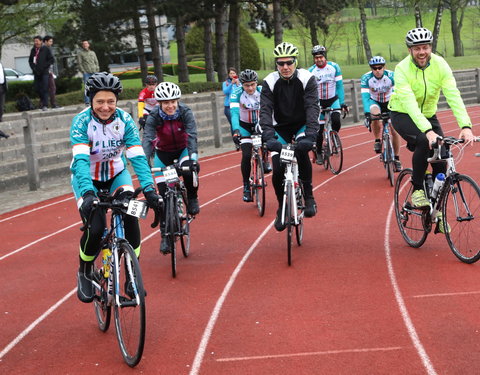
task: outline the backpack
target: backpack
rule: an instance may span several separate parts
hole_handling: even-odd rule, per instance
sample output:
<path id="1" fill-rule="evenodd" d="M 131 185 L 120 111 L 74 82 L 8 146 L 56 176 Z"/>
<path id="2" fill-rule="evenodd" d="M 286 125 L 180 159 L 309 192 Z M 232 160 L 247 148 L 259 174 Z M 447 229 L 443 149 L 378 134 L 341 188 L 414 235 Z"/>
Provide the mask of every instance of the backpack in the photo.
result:
<path id="1" fill-rule="evenodd" d="M 28 96 L 24 94 L 22 94 L 17 98 L 16 102 L 16 106 L 17 110 L 22 112 L 36 109 L 36 107 Z"/>

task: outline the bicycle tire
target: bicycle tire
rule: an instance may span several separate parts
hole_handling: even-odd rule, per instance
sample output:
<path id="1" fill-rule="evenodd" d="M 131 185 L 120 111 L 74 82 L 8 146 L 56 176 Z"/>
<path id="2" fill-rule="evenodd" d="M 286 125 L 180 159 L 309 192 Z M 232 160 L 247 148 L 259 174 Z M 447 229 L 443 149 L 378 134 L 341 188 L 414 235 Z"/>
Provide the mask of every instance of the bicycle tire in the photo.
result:
<path id="1" fill-rule="evenodd" d="M 444 220 L 442 220 L 443 230 L 450 248 L 456 257 L 464 263 L 474 263 L 480 259 L 480 218 L 480 189 L 477 183 L 470 177 L 466 175 L 458 174 L 448 179 L 445 188 L 447 189 L 443 200 L 442 211 Z"/>
<path id="2" fill-rule="evenodd" d="M 291 265 L 292 258 L 291 254 L 292 248 L 292 210 L 291 206 L 292 198 L 292 186 L 289 182 L 287 185 L 286 191 L 285 208 L 285 212 L 284 221 L 286 225 L 287 239 L 287 257 L 288 265 Z"/>
<path id="3" fill-rule="evenodd" d="M 94 286 L 94 309 L 97 322 L 99 328 L 102 332 L 106 332 L 110 326 L 111 316 L 111 305 L 108 300 L 108 278 L 104 277 L 102 257 L 101 253 L 96 259 L 94 263 L 93 273 L 96 282 L 99 286 L 100 289 Z"/>
<path id="4" fill-rule="evenodd" d="M 336 131 L 332 130 L 329 135 L 330 139 L 329 144 L 328 142 L 329 147 L 329 151 L 328 162 L 332 173 L 337 175 L 341 172 L 343 164 L 343 149 L 339 135 Z"/>
<path id="5" fill-rule="evenodd" d="M 165 225 L 165 234 L 168 240 L 170 246 L 170 250 L 171 266 L 172 277 L 175 278 L 177 273 L 176 266 L 176 253 L 175 238 L 175 234 L 177 230 L 176 225 L 176 194 L 169 194 L 167 198 L 166 207 L 165 214 L 166 212 Z"/>
<path id="6" fill-rule="evenodd" d="M 330 168 L 329 161 L 329 157 L 330 153 L 328 144 L 327 135 L 325 135 L 325 136 L 322 147 L 323 151 L 323 165 L 325 170 L 327 170 Z M 326 134 L 328 134 L 327 132 Z"/>
<path id="7" fill-rule="evenodd" d="M 185 258 L 189 256 L 190 246 L 190 224 L 191 218 L 187 210 L 187 201 L 186 192 L 182 190 L 181 195 L 182 204 L 179 214 L 181 213 L 180 220 L 180 241 L 183 254 Z"/>
<path id="8" fill-rule="evenodd" d="M 295 230 L 297 245 L 301 246 L 303 241 L 304 225 L 304 212 L 305 204 L 304 200 L 303 187 L 299 180 L 299 184 L 297 188 L 295 188 L 299 190 L 296 192 L 297 208 L 297 213 L 298 221 L 295 225 Z"/>
<path id="9" fill-rule="evenodd" d="M 131 367 L 136 366 L 141 360 L 144 348 L 146 323 L 145 316 L 145 294 L 141 272 L 138 260 L 132 247 L 127 241 L 123 240 L 118 242 L 118 263 L 113 267 L 121 267 L 114 271 L 114 284 L 118 289 L 119 294 L 118 298 L 120 305 L 117 302 L 116 294 L 114 297 L 114 312 L 116 333 L 120 349 L 125 362 Z M 133 281 L 133 291 L 136 292 L 134 298 L 128 296 L 126 288 L 129 282 Z"/>
<path id="10" fill-rule="evenodd" d="M 253 184 L 252 188 L 254 192 L 256 206 L 260 217 L 263 217 L 265 212 L 265 207 L 266 203 L 265 198 L 266 194 L 265 191 L 265 187 L 264 172 L 263 163 L 259 154 L 256 154 L 254 158 L 253 165 L 254 163 L 254 169 L 252 169 L 253 175 Z"/>
<path id="11" fill-rule="evenodd" d="M 386 169 L 387 175 L 387 179 L 389 180 L 390 184 L 393 188 L 394 182 L 395 166 L 393 149 L 390 138 L 388 135 L 384 141 L 385 143 L 384 160 L 384 165 Z"/>
<path id="12" fill-rule="evenodd" d="M 413 172 L 411 168 L 408 168 L 401 171 L 396 180 L 394 191 L 394 199 L 396 220 L 401 234 L 403 238 L 410 247 L 418 248 L 424 244 L 429 232 L 425 224 L 426 218 L 428 211 L 416 209 L 413 206 L 411 199 L 411 195 L 413 191 L 413 185 L 411 184 L 411 180 Z"/>

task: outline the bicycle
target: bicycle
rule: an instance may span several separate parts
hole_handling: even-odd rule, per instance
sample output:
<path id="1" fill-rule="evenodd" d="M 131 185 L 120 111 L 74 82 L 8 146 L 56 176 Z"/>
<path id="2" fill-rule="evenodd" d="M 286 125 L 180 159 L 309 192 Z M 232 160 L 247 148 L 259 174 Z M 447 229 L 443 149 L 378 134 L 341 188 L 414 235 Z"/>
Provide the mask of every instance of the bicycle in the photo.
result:
<path id="1" fill-rule="evenodd" d="M 139 263 L 133 248 L 125 238 L 123 219 L 125 215 L 129 215 L 142 218 L 146 217 L 147 209 L 146 203 L 135 199 L 142 189 L 138 187 L 132 198 L 119 199 L 117 194 L 113 196 L 107 191 L 100 190 L 98 193 L 99 201 L 94 202 L 94 210 L 98 209 L 111 210 L 110 227 L 106 226 L 101 243 L 103 256 L 97 256 L 93 266 L 94 309 L 99 328 L 103 333 L 108 330 L 111 318 L 111 307 L 114 306 L 114 318 L 117 338 L 123 358 L 130 367 L 136 366 L 141 360 L 144 347 L 146 323 L 145 316 L 145 292 Z M 83 230 L 90 224 L 90 218 L 86 225 Z"/>
<path id="2" fill-rule="evenodd" d="M 326 108 L 321 108 L 321 112 L 323 112 L 325 117 L 324 135 L 322 147 L 320 151 L 323 155 L 323 165 L 326 170 L 330 169 L 333 174 L 338 174 L 341 172 L 343 164 L 343 147 L 338 132 L 332 129 L 331 114 L 335 109 L 328 107 Z M 314 161 L 316 164 L 316 153 L 314 153 Z M 343 119 L 346 116 L 346 112 L 344 112 Z"/>
<path id="3" fill-rule="evenodd" d="M 424 184 L 426 195 L 431 203 L 430 207 L 424 208 L 415 208 L 412 203 L 411 196 L 413 189 L 411 181 L 413 171 L 409 168 L 401 171 L 396 181 L 394 197 L 396 218 L 402 236 L 409 246 L 416 248 L 422 246 L 435 223 L 434 233 L 441 231 L 445 234 L 448 245 L 457 258 L 466 263 L 473 263 L 480 259 L 480 224 L 474 220 L 480 218 L 480 189 L 475 181 L 471 177 L 457 172 L 451 146 L 455 146 L 459 149 L 458 160 L 463 156 L 464 149 L 457 145 L 465 140 L 450 137 L 446 137 L 441 141 L 445 147 L 434 147 L 434 155 L 428 159 L 429 163 L 447 161 L 447 170 L 445 180 L 435 197 L 433 193 L 433 184 L 430 172 L 426 174 Z"/>
<path id="4" fill-rule="evenodd" d="M 280 157 L 281 163 L 285 165 L 284 194 L 282 204 L 282 224 L 285 225 L 287 234 L 287 255 L 288 265 L 290 266 L 292 262 L 292 226 L 295 227 L 295 232 L 297 244 L 301 246 L 303 240 L 304 226 L 303 226 L 305 203 L 303 188 L 302 183 L 298 178 L 298 166 L 296 158 L 294 154 L 295 144 L 287 144 L 282 146 Z"/>
<path id="5" fill-rule="evenodd" d="M 392 187 L 394 186 L 394 174 L 396 170 L 395 161 L 395 156 L 392 141 L 390 127 L 391 127 L 390 112 L 383 112 L 376 115 L 372 114 L 370 120 L 366 119 L 367 128 L 370 130 L 370 125 L 371 121 L 378 120 L 382 120 L 383 127 L 382 134 L 382 150 L 380 156 L 380 160 L 383 164 L 387 174 L 387 179 L 389 180 Z"/>
<path id="6" fill-rule="evenodd" d="M 253 194 L 258 213 L 260 217 L 264 217 L 266 203 L 265 198 L 266 195 L 265 190 L 266 185 L 264 177 L 265 172 L 264 169 L 264 150 L 262 142 L 262 135 L 254 133 L 251 137 L 252 141 L 252 150 L 251 165 L 250 184 L 251 190 Z"/>
<path id="7" fill-rule="evenodd" d="M 172 277 L 176 277 L 177 271 L 176 266 L 177 262 L 176 255 L 176 241 L 180 240 L 183 255 L 185 258 L 189 256 L 190 248 L 190 224 L 193 220 L 195 216 L 188 214 L 187 199 L 187 192 L 183 181 L 180 177 L 184 171 L 192 171 L 194 180 L 194 186 L 198 186 L 198 177 L 196 171 L 189 167 L 181 167 L 175 160 L 174 164 L 166 167 L 156 167 L 151 169 L 152 172 L 163 172 L 165 179 L 167 189 L 166 190 L 164 204 L 164 212 L 165 230 L 164 234 L 168 239 L 170 248 Z M 160 219 L 159 215 L 156 215 L 152 227 L 157 226 Z"/>

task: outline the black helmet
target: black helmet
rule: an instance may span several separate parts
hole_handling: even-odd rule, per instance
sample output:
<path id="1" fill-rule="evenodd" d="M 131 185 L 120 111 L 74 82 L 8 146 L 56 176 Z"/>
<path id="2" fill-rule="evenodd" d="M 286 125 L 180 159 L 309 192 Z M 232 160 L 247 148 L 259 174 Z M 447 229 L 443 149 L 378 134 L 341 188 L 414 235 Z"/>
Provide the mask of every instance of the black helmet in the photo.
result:
<path id="1" fill-rule="evenodd" d="M 326 56 L 326 53 L 327 51 L 325 47 L 320 45 L 317 45 L 313 47 L 311 52 L 313 56 L 317 55 L 321 55 Z"/>
<path id="2" fill-rule="evenodd" d="M 242 84 L 248 82 L 257 82 L 258 80 L 258 75 L 255 71 L 250 69 L 246 69 L 240 73 L 239 79 Z"/>
<path id="3" fill-rule="evenodd" d="M 147 75 L 144 81 L 145 84 L 148 85 L 156 85 L 158 82 L 158 80 L 156 76 L 154 75 Z"/>
<path id="4" fill-rule="evenodd" d="M 85 84 L 85 94 L 92 99 L 97 92 L 102 91 L 109 91 L 114 93 L 117 97 L 122 91 L 122 85 L 118 77 L 106 72 L 98 72 L 89 77 Z"/>

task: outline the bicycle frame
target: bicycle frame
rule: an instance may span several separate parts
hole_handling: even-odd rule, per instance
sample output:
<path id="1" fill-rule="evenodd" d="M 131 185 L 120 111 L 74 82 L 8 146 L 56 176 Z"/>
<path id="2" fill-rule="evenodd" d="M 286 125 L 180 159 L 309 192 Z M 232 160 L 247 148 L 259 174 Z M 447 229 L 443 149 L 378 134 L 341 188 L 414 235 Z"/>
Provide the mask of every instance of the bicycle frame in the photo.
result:
<path id="1" fill-rule="evenodd" d="M 291 212 L 289 216 L 294 218 L 294 225 L 298 225 L 300 221 L 300 218 L 298 214 L 297 205 L 296 192 L 295 190 L 298 185 L 298 166 L 295 156 L 289 163 L 286 163 L 284 185 L 284 190 L 282 208 L 282 220 L 285 218 L 285 211 L 287 195 L 288 188 L 290 185 L 292 189 L 291 200 Z M 283 220 L 281 224 L 286 224 Z"/>

